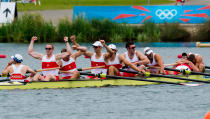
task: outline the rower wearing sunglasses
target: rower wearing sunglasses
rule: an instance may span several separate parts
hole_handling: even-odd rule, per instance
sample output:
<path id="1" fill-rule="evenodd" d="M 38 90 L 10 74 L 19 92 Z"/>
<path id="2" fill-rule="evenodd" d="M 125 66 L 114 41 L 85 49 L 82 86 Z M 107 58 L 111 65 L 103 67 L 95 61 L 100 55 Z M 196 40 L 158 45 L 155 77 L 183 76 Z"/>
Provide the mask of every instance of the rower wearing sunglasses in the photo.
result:
<path id="1" fill-rule="evenodd" d="M 70 46 L 69 42 L 68 41 L 68 37 L 64 37 L 64 39 L 66 46 L 67 52 L 65 52 L 57 54 L 53 54 L 54 48 L 54 46 L 53 45 L 48 43 L 45 47 L 46 53 L 46 54 L 39 53 L 34 51 L 34 43 L 37 39 L 37 37 L 35 36 L 33 36 L 30 43 L 28 50 L 28 54 L 33 57 L 42 61 L 42 69 L 46 70 L 44 71 L 42 71 L 43 76 L 37 73 L 34 77 L 34 79 L 32 80 L 39 81 L 37 80 L 44 81 L 57 81 L 59 80 L 58 71 L 58 69 L 61 67 L 56 63 L 60 60 L 68 56 L 69 55 L 71 55 Z"/>
<path id="2" fill-rule="evenodd" d="M 123 73 L 118 70 L 121 69 L 123 65 L 122 65 L 123 63 L 131 68 L 136 71 L 140 72 L 143 71 L 138 68 L 133 64 L 127 60 L 121 55 L 117 53 L 117 50 L 116 45 L 112 44 L 111 43 L 108 47 L 112 49 L 114 53 L 110 56 L 106 62 L 107 66 L 108 64 L 108 69 L 107 73 L 110 75 L 113 75 L 117 76 L 115 75 L 119 76 L 123 76 Z"/>
<path id="3" fill-rule="evenodd" d="M 91 63 L 91 67 L 102 66 L 106 66 L 105 61 L 106 60 L 114 53 L 111 49 L 112 48 L 110 48 L 106 45 L 104 40 L 99 40 L 101 41 L 97 41 L 94 43 L 92 45 L 94 49 L 94 53 L 92 52 L 87 51 L 83 54 L 86 56 L 90 57 Z M 97 74 L 100 73 L 105 74 L 107 73 L 107 69 L 103 68 L 99 68 L 97 69 L 93 69 L 92 68 L 91 73 Z M 105 47 L 107 51 L 107 53 L 102 53 L 102 47 Z M 88 76 L 88 78 L 92 78 L 95 79 L 98 77 Z"/>
<path id="4" fill-rule="evenodd" d="M 125 48 L 126 46 L 127 51 L 128 52 L 126 52 L 123 54 L 122 54 L 125 59 L 132 63 L 136 65 L 140 65 L 137 67 L 142 71 L 140 72 L 144 72 L 143 67 L 144 69 L 144 65 L 148 64 L 149 62 L 148 58 L 140 52 L 135 50 L 136 47 L 134 43 L 132 42 L 127 42 Z M 125 71 L 123 75 L 127 77 L 133 77 L 137 75 L 132 73 L 127 73 Z M 129 67 L 126 67 L 127 70 L 133 71 L 133 69 Z"/>

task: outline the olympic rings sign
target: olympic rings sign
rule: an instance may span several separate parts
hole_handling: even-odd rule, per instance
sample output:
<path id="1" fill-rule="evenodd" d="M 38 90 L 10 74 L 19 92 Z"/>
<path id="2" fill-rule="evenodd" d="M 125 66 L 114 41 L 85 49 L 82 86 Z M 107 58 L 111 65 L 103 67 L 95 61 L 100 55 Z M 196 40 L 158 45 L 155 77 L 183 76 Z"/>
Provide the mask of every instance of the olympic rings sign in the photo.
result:
<path id="1" fill-rule="evenodd" d="M 165 19 L 169 19 L 169 20 L 173 18 L 173 17 L 177 15 L 177 10 L 174 9 L 170 10 L 166 9 L 164 10 L 158 9 L 155 14 L 157 15 L 155 16 L 158 16 L 161 20 Z"/>

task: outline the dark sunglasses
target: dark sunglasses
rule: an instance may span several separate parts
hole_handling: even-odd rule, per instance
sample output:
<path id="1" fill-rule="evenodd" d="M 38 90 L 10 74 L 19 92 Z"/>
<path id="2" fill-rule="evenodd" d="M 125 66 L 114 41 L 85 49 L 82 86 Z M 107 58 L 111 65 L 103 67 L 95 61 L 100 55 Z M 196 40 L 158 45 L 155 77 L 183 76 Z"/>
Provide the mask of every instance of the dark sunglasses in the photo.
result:
<path id="1" fill-rule="evenodd" d="M 135 49 L 135 47 L 130 47 L 130 49 Z"/>
<path id="2" fill-rule="evenodd" d="M 93 46 L 93 48 L 99 48 L 99 46 Z"/>
<path id="3" fill-rule="evenodd" d="M 45 48 L 45 50 L 51 50 L 53 48 Z"/>

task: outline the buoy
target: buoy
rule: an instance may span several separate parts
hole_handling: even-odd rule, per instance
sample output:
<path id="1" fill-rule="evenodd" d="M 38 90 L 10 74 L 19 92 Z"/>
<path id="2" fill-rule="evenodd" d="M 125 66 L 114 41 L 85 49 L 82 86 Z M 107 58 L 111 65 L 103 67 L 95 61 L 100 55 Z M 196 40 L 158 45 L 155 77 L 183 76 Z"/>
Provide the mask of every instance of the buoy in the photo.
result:
<path id="1" fill-rule="evenodd" d="M 0 54 L 0 58 L 6 58 L 6 55 L 4 54 Z"/>
<path id="2" fill-rule="evenodd" d="M 210 111 L 208 111 L 204 117 L 204 119 L 210 119 Z"/>

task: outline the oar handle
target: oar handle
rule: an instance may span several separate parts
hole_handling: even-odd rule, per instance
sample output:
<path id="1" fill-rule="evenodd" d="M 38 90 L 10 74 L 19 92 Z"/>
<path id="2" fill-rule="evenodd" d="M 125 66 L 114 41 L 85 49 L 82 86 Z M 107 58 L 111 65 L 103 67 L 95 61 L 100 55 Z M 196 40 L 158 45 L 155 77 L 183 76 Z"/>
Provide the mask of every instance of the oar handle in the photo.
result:
<path id="1" fill-rule="evenodd" d="M 47 71 L 52 70 L 59 69 L 61 67 L 55 67 L 57 68 L 52 68 L 42 69 L 34 70 L 37 72 Z"/>

